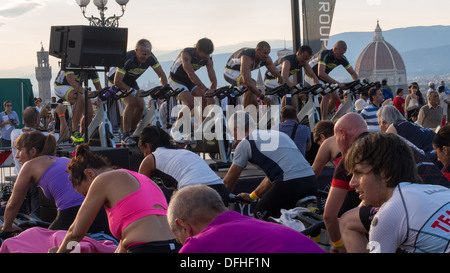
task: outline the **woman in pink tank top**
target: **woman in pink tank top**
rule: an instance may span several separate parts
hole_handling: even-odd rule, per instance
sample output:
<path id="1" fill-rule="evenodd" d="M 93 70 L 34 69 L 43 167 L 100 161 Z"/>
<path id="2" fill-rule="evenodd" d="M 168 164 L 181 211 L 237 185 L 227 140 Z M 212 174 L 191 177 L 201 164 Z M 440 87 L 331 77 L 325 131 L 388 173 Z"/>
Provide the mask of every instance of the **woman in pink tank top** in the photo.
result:
<path id="1" fill-rule="evenodd" d="M 119 241 L 119 245 L 115 252 L 143 252 L 147 253 L 168 252 L 178 252 L 181 245 L 176 242 L 167 220 L 167 202 L 164 195 L 157 185 L 145 176 L 134 172 L 122 169 L 114 169 L 105 158 L 97 154 L 93 154 L 85 143 L 77 147 L 76 153 L 68 167 L 74 188 L 81 194 L 86 197 L 75 220 L 69 229 L 64 240 L 56 252 L 70 252 L 75 243 L 80 241 L 85 235 L 88 228 L 97 211 L 105 206 L 111 232 Z"/>

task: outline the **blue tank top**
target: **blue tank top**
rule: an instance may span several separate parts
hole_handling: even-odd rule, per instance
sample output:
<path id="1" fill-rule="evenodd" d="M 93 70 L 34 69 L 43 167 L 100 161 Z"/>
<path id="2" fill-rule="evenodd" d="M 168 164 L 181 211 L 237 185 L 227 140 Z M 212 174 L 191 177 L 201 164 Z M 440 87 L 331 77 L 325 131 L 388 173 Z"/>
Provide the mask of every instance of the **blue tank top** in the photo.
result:
<path id="1" fill-rule="evenodd" d="M 70 179 L 70 175 L 67 171 L 67 167 L 71 159 L 65 158 L 61 158 L 49 156 L 57 160 L 44 172 L 37 184 L 41 187 L 43 191 L 45 196 L 49 199 L 54 200 L 58 211 L 60 211 L 72 207 L 76 206 L 81 205 L 85 198 L 75 190 Z"/>

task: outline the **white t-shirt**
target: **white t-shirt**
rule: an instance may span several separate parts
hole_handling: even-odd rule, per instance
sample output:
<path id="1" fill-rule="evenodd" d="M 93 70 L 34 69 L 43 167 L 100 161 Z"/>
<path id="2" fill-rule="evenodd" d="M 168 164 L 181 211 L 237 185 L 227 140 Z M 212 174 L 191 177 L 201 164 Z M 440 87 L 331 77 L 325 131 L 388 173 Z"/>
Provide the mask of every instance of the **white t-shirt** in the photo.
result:
<path id="1" fill-rule="evenodd" d="M 208 185 L 223 184 L 222 180 L 208 165 L 200 156 L 188 150 L 182 149 L 170 149 L 159 147 L 152 153 L 154 157 L 156 169 L 156 175 L 162 179 L 169 179 L 173 181 L 176 181 L 178 190 L 186 186 L 199 184 Z"/>
<path id="2" fill-rule="evenodd" d="M 393 253 L 399 248 L 403 249 L 408 252 L 425 253 L 442 253 L 450 251 L 450 189 L 436 185 L 404 183 L 399 184 L 394 190 L 392 197 L 382 205 L 372 222 L 369 234 L 369 248 L 371 252 L 378 253 Z"/>

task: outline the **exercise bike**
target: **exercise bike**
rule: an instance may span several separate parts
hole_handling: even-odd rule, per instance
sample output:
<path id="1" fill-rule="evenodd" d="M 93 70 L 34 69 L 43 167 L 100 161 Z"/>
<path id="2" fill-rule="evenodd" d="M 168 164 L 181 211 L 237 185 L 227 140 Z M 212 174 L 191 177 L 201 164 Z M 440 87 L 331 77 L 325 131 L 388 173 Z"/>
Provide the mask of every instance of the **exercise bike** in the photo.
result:
<path id="1" fill-rule="evenodd" d="M 208 164 L 213 170 L 217 171 L 222 168 L 227 168 L 231 166 L 232 160 L 232 150 L 235 142 L 227 129 L 227 119 L 221 104 L 222 99 L 227 98 L 226 112 L 235 110 L 238 98 L 244 94 L 247 90 L 231 86 L 226 86 L 215 90 L 213 93 L 204 95 L 215 99 L 215 104 L 206 107 L 205 110 L 207 114 L 201 125 L 193 131 L 193 137 L 185 143 L 187 149 L 197 153 L 207 153 L 215 163 Z"/>
<path id="2" fill-rule="evenodd" d="M 292 95 L 297 94 L 304 94 L 308 96 L 308 100 L 306 104 L 302 108 L 297 115 L 297 118 L 300 124 L 307 125 L 309 126 L 311 132 L 313 132 L 316 124 L 318 122 L 321 120 L 320 111 L 320 104 L 318 100 L 319 94 L 326 95 L 334 91 L 338 88 L 338 85 L 328 84 L 316 84 L 309 87 L 301 87 L 297 85 L 295 90 L 291 93 Z"/>
<path id="3" fill-rule="evenodd" d="M 366 80 L 365 80 L 361 83 L 360 79 L 355 81 L 347 83 L 344 87 L 338 88 L 341 90 L 347 90 L 351 91 L 347 94 L 347 99 L 346 101 L 335 113 L 331 119 L 334 122 L 347 113 L 352 112 L 356 112 L 355 107 L 355 103 L 357 96 L 357 92 L 359 91 L 368 90 L 373 87 L 377 85 L 379 82 L 374 82 L 370 83 Z"/>
<path id="4" fill-rule="evenodd" d="M 164 86 L 158 86 L 144 92 L 140 94 L 140 97 L 144 97 L 151 96 L 150 107 L 145 115 L 134 132 L 131 136 L 133 138 L 139 138 L 142 131 L 146 126 L 151 125 L 157 126 L 166 130 L 167 132 L 170 128 L 170 117 L 169 108 L 166 107 L 167 112 L 166 115 L 166 120 L 161 119 L 160 114 L 160 103 L 167 102 L 172 97 L 176 97 L 180 92 L 181 94 L 182 89 L 173 90 L 168 84 Z"/>
<path id="5" fill-rule="evenodd" d="M 271 96 L 272 101 L 271 105 L 267 107 L 267 111 L 262 115 L 260 117 L 258 121 L 258 129 L 269 130 L 275 125 L 279 124 L 281 121 L 281 102 L 282 98 L 286 95 L 290 95 L 295 86 L 291 87 L 285 83 L 279 86 L 265 91 L 265 96 Z"/>
<path id="6" fill-rule="evenodd" d="M 112 147 L 116 147 L 115 141 L 114 139 L 113 128 L 108 115 L 108 100 L 114 99 L 119 90 L 116 86 L 106 87 L 99 91 L 89 96 L 89 99 L 99 97 L 99 108 L 95 116 L 89 125 L 88 130 L 88 135 L 89 145 L 91 146 Z"/>

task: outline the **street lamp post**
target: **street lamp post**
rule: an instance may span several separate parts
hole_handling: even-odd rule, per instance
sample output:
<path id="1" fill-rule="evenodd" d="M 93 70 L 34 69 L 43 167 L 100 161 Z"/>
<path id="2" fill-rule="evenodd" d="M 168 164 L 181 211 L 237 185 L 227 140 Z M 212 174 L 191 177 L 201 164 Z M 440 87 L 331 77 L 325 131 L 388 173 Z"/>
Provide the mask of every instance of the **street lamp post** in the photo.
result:
<path id="1" fill-rule="evenodd" d="M 120 5 L 122 13 L 120 16 L 115 15 L 108 17 L 105 16 L 106 7 L 108 0 L 93 0 L 94 3 L 98 10 L 101 18 L 95 17 L 92 14 L 90 17 L 86 16 L 86 8 L 90 1 L 91 0 L 75 0 L 80 7 L 83 15 L 89 22 L 89 26 L 102 27 L 111 27 L 115 28 L 119 27 L 119 20 L 124 14 L 126 5 L 130 0 L 116 0 L 116 3 Z M 84 130 L 85 132 L 85 140 L 87 144 L 89 142 L 88 138 L 88 125 L 86 121 Z M 87 118 L 88 110 L 88 96 L 85 96 L 85 115 Z M 107 75 L 108 67 L 105 67 L 104 71 L 105 75 L 105 86 L 109 85 L 108 84 L 108 77 Z M 87 86 L 87 80 L 86 83 Z"/>
<path id="2" fill-rule="evenodd" d="M 108 0 L 93 0 L 94 3 L 97 7 L 99 11 L 100 17 L 94 17 L 92 14 L 90 17 L 86 16 L 86 8 L 90 1 L 91 0 L 76 0 L 76 2 L 80 7 L 83 15 L 89 22 L 91 26 L 108 27 L 119 27 L 119 20 L 124 14 L 126 5 L 130 0 L 115 0 L 121 7 L 122 14 L 118 16 L 115 15 L 108 17 L 105 16 L 105 12 L 107 9 L 106 5 L 107 5 Z"/>

